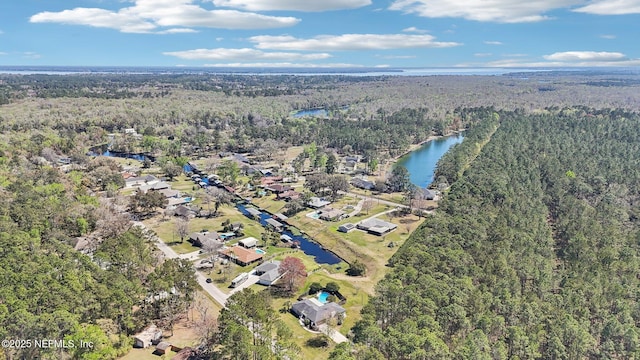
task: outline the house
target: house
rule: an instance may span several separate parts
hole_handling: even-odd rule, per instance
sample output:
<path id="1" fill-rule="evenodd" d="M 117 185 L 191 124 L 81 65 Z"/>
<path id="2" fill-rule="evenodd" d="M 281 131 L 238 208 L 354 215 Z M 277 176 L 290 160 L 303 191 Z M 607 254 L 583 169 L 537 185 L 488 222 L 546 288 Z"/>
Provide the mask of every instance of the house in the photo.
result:
<path id="1" fill-rule="evenodd" d="M 310 322 L 310 327 L 315 328 L 330 319 L 340 316 L 344 317 L 346 313 L 345 309 L 339 305 L 333 302 L 329 302 L 324 304 L 315 299 L 304 299 L 306 300 L 299 301 L 293 304 L 291 308 L 292 313 L 302 320 Z"/>
<path id="2" fill-rule="evenodd" d="M 241 154 L 235 153 L 237 154 L 233 154 L 233 159 L 240 163 L 250 164 L 250 160 L 245 156 Z"/>
<path id="3" fill-rule="evenodd" d="M 181 205 L 187 204 L 191 201 L 187 198 L 177 198 L 171 197 L 173 198 L 168 198 L 167 208 L 170 208 L 177 207 Z"/>
<path id="4" fill-rule="evenodd" d="M 325 208 L 319 211 L 319 217 L 321 220 L 330 221 L 336 221 L 341 219 L 345 214 L 344 212 L 338 209 L 330 208 Z"/>
<path id="5" fill-rule="evenodd" d="M 260 265 L 254 269 L 254 274 L 260 276 L 258 283 L 259 284 L 267 286 L 271 286 L 275 282 L 283 275 L 279 271 L 280 261 L 269 261 L 271 262 L 266 262 Z"/>
<path id="6" fill-rule="evenodd" d="M 239 244 L 240 245 L 246 248 L 251 248 L 256 247 L 258 241 L 256 238 L 252 237 L 248 237 L 248 238 L 243 239 L 238 242 Z"/>
<path id="7" fill-rule="evenodd" d="M 139 348 L 147 348 L 159 342 L 162 336 L 162 331 L 154 325 L 150 325 L 149 327 L 134 336 L 134 347 Z"/>
<path id="8" fill-rule="evenodd" d="M 145 175 L 147 176 L 137 177 L 131 177 L 125 180 L 125 187 L 128 188 L 140 186 L 145 185 L 152 185 L 160 181 L 158 178 L 152 175 Z"/>
<path id="9" fill-rule="evenodd" d="M 375 183 L 361 178 L 358 178 L 354 177 L 350 182 L 352 186 L 362 189 L 367 190 L 371 190 L 375 188 Z"/>
<path id="10" fill-rule="evenodd" d="M 189 240 L 194 246 L 198 246 L 201 247 L 205 244 L 210 241 L 221 241 L 219 234 L 216 232 L 211 232 L 206 231 L 202 232 L 199 232 L 190 234 L 189 236 Z"/>
<path id="11" fill-rule="evenodd" d="M 261 185 L 266 186 L 279 182 L 283 180 L 282 177 L 268 176 L 269 177 L 264 177 L 260 179 Z"/>
<path id="12" fill-rule="evenodd" d="M 424 200 L 434 200 L 436 196 L 436 192 L 432 190 L 425 188 L 421 188 L 418 192 L 418 198 Z"/>
<path id="13" fill-rule="evenodd" d="M 293 190 L 283 192 L 277 194 L 277 199 L 280 200 L 290 201 L 293 200 L 300 198 L 302 194 Z"/>
<path id="14" fill-rule="evenodd" d="M 169 188 L 167 189 L 158 190 L 158 192 L 162 194 L 166 198 L 177 198 L 180 194 L 181 193 L 177 190 L 174 190 Z"/>
<path id="15" fill-rule="evenodd" d="M 239 246 L 232 246 L 234 247 L 229 247 L 219 250 L 218 253 L 222 256 L 238 264 L 238 265 L 245 266 L 258 261 L 262 259 L 264 255 L 263 250 L 255 249 L 247 249 L 243 247 Z"/>
<path id="16" fill-rule="evenodd" d="M 346 223 L 342 225 L 341 224 L 338 228 L 338 231 L 345 233 L 347 233 L 355 229 L 356 229 L 356 225 L 352 223 Z"/>
<path id="17" fill-rule="evenodd" d="M 308 206 L 314 209 L 318 209 L 330 204 L 331 204 L 331 202 L 317 197 L 311 197 L 307 203 Z"/>
<path id="18" fill-rule="evenodd" d="M 144 193 L 148 191 L 157 191 L 169 189 L 171 188 L 171 185 L 163 181 L 160 181 L 149 184 L 142 185 L 138 188 Z"/>
<path id="19" fill-rule="evenodd" d="M 193 214 L 192 210 L 188 207 L 184 205 L 180 204 L 182 205 L 179 205 L 173 210 L 174 214 L 174 216 L 178 216 L 182 217 L 187 218 L 191 217 Z"/>
<path id="20" fill-rule="evenodd" d="M 293 190 L 293 187 L 287 185 L 279 184 L 272 184 L 264 187 L 265 190 L 270 191 L 273 193 L 278 194 Z"/>
<path id="21" fill-rule="evenodd" d="M 371 218 L 360 221 L 357 225 L 357 228 L 368 232 L 372 234 L 380 236 L 388 233 L 396 229 L 398 225 L 388 222 L 387 222 L 377 218 Z"/>

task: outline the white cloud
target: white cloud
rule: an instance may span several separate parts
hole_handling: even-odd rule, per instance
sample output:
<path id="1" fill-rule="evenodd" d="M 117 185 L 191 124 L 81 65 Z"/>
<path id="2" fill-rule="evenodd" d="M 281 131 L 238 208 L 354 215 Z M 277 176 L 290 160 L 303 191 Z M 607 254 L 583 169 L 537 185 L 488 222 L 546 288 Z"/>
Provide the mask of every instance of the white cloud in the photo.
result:
<path id="1" fill-rule="evenodd" d="M 388 9 L 409 13 L 414 13 L 420 16 L 432 18 L 452 17 L 485 22 L 517 23 L 524 22 L 536 22 L 550 19 L 545 14 L 552 10 L 582 4 L 585 0 L 537 0 L 533 1 L 511 0 L 493 0 L 489 1 L 475 0 L 395 0 Z"/>
<path id="2" fill-rule="evenodd" d="M 33 15 L 29 21 L 33 23 L 58 23 L 116 29 L 122 32 L 133 33 L 173 33 L 190 31 L 185 29 L 178 29 L 158 30 L 158 27 L 205 27 L 231 29 L 259 29 L 284 27 L 296 25 L 301 20 L 291 17 L 277 17 L 233 10 L 208 10 L 191 3 L 195 0 L 135 0 L 135 5 L 115 11 L 96 8 L 78 8 L 56 12 L 43 12 Z"/>
<path id="3" fill-rule="evenodd" d="M 23 55 L 23 58 L 30 59 L 38 59 L 42 57 L 43 56 L 39 54 L 34 52 L 25 52 L 21 55 Z"/>
<path id="4" fill-rule="evenodd" d="M 251 11 L 271 11 L 278 10 L 291 11 L 314 12 L 335 10 L 360 8 L 371 4 L 371 0 L 328 0 L 316 1 L 288 0 L 212 0 L 216 6 L 234 8 Z"/>
<path id="5" fill-rule="evenodd" d="M 640 66 L 640 59 L 631 59 L 619 52 L 605 52 L 583 51 L 567 51 L 541 56 L 545 61 L 516 59 L 512 58 L 499 60 L 487 63 L 486 66 L 501 67 L 618 67 L 623 67 Z"/>
<path id="6" fill-rule="evenodd" d="M 474 56 L 477 57 L 488 57 L 494 55 L 491 53 L 474 53 Z"/>
<path id="7" fill-rule="evenodd" d="M 386 59 L 413 59 L 417 57 L 418 56 L 412 55 L 378 55 L 375 57 Z"/>
<path id="8" fill-rule="evenodd" d="M 108 28 L 117 29 L 123 32 L 130 33 L 140 33 L 149 32 L 155 29 L 157 26 L 150 22 L 144 20 L 138 16 L 126 13 L 121 11 L 117 13 L 107 10 L 95 8 L 77 8 L 70 10 L 66 10 L 59 12 L 42 12 L 34 15 L 30 18 L 30 22 L 35 23 L 41 23 L 45 22 L 60 23 L 75 25 L 85 25 L 102 28 Z"/>
<path id="9" fill-rule="evenodd" d="M 503 43 L 499 41 L 484 41 L 484 44 L 491 45 L 503 45 Z"/>
<path id="10" fill-rule="evenodd" d="M 199 49 L 183 51 L 169 52 L 162 53 L 165 55 L 174 56 L 182 59 L 193 60 L 220 60 L 224 61 L 235 60 L 277 60 L 297 61 L 301 60 L 305 61 L 314 60 L 326 59 L 332 56 L 326 53 L 321 53 L 307 54 L 283 52 L 264 52 L 259 50 L 247 48 L 235 49 L 218 48 L 216 49 Z"/>
<path id="11" fill-rule="evenodd" d="M 608 34 L 605 34 L 598 36 L 603 39 L 614 39 L 617 37 L 614 35 Z"/>
<path id="12" fill-rule="evenodd" d="M 406 32 L 419 33 L 421 34 L 429 32 L 427 30 L 423 30 L 415 27 L 409 27 L 404 29 L 401 31 Z"/>
<path id="13" fill-rule="evenodd" d="M 636 14 L 640 14 L 640 0 L 596 0 L 585 6 L 576 9 L 573 11 L 600 15 L 615 15 Z"/>
<path id="14" fill-rule="evenodd" d="M 275 68 L 284 67 L 307 68 L 317 68 L 321 69 L 340 68 L 360 68 L 364 67 L 363 65 L 344 63 L 321 64 L 307 63 L 297 63 L 281 62 L 279 63 L 244 63 L 206 64 L 203 66 L 212 67 L 232 67 L 245 68 L 266 67 Z M 385 68 L 389 66 L 388 65 L 379 65 L 371 67 Z"/>
<path id="15" fill-rule="evenodd" d="M 6 52 L 0 52 L 0 56 L 3 56 L 8 55 Z"/>
<path id="16" fill-rule="evenodd" d="M 543 56 L 544 59 L 554 61 L 566 61 L 570 62 L 575 61 L 587 62 L 592 61 L 616 61 L 625 60 L 626 56 L 624 54 L 617 52 L 605 52 L 583 51 L 569 51 L 565 52 L 558 52 L 548 55 Z"/>
<path id="17" fill-rule="evenodd" d="M 171 34 L 190 33 L 198 33 L 198 31 L 193 29 L 185 28 L 172 28 L 174 29 L 170 29 L 162 31 L 157 32 L 157 34 Z"/>
<path id="18" fill-rule="evenodd" d="M 284 50 L 315 51 L 337 51 L 360 50 L 381 50 L 411 48 L 436 48 L 451 47 L 461 45 L 460 43 L 450 42 L 436 42 L 434 37 L 429 35 L 385 34 L 345 34 L 341 35 L 322 35 L 307 39 L 301 39 L 290 36 L 255 36 L 248 39 L 256 44 L 256 47 L 261 49 Z"/>

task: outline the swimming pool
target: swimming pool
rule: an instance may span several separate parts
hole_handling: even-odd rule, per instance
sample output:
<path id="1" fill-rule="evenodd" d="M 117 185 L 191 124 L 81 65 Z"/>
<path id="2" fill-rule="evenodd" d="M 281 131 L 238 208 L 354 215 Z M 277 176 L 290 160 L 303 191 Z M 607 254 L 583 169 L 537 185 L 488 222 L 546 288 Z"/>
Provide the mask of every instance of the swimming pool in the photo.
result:
<path id="1" fill-rule="evenodd" d="M 327 303 L 328 299 L 328 298 L 330 295 L 331 294 L 325 291 L 321 291 L 318 296 L 318 300 L 319 302 L 324 304 Z"/>
<path id="2" fill-rule="evenodd" d="M 306 216 L 310 218 L 317 219 L 319 219 L 320 214 L 316 211 L 311 213 L 308 213 Z"/>
<path id="3" fill-rule="evenodd" d="M 266 254 L 266 251 L 265 251 L 261 249 L 255 249 L 256 253 L 259 254 Z"/>

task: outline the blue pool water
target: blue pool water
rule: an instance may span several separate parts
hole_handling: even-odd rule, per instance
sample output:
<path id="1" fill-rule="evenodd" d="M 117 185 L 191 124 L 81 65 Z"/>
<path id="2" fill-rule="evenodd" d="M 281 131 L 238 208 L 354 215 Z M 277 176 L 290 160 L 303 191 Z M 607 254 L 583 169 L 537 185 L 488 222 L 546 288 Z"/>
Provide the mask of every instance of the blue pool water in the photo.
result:
<path id="1" fill-rule="evenodd" d="M 267 252 L 263 251 L 265 250 L 259 249 L 254 250 L 256 251 L 256 253 L 260 254 L 264 254 Z"/>
<path id="2" fill-rule="evenodd" d="M 327 303 L 327 300 L 330 295 L 328 292 L 322 291 L 321 291 L 318 296 L 318 300 L 319 302 L 324 304 Z"/>

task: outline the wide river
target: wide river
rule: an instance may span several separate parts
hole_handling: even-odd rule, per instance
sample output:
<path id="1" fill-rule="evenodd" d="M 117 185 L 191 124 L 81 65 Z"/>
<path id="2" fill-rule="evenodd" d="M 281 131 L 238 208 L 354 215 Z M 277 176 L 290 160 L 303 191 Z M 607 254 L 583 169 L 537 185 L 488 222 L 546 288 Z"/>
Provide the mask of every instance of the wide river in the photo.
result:
<path id="1" fill-rule="evenodd" d="M 462 142 L 464 135 L 461 133 L 458 134 L 440 138 L 427 142 L 419 148 L 409 153 L 398 160 L 397 165 L 402 165 L 406 167 L 410 175 L 410 179 L 412 183 L 422 188 L 426 187 L 433 182 L 437 163 L 442 156 L 454 145 Z"/>

